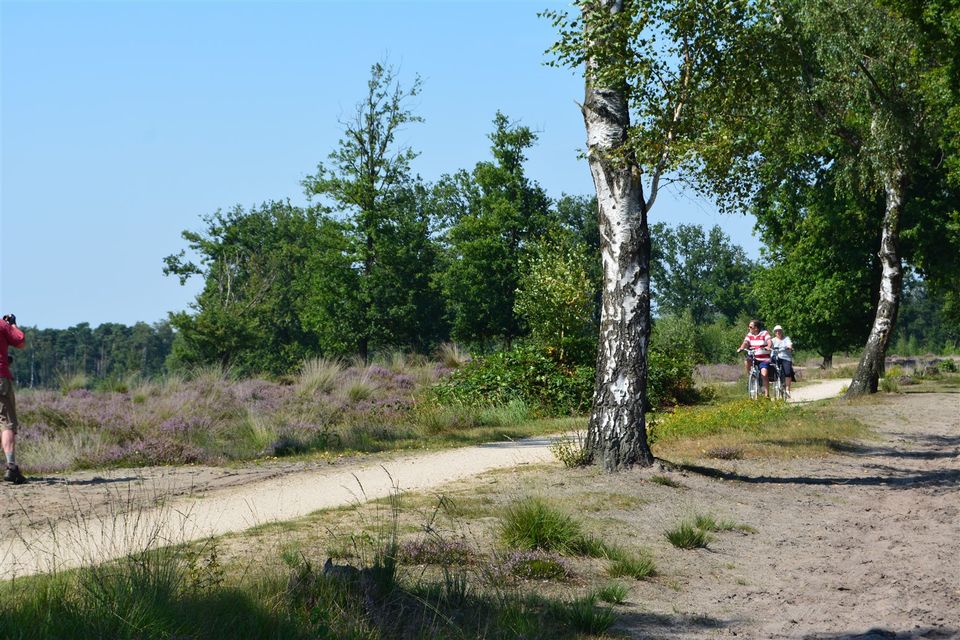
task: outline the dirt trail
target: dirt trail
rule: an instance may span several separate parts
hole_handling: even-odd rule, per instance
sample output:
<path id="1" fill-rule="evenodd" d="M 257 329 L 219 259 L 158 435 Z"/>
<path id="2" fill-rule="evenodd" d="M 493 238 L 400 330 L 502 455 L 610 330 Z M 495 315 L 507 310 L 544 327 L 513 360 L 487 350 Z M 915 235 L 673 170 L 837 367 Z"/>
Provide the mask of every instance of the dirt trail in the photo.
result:
<path id="1" fill-rule="evenodd" d="M 156 541 L 175 543 L 243 530 L 259 524 L 288 520 L 318 510 L 386 496 L 396 487 L 402 490 L 427 489 L 493 469 L 550 461 L 549 439 L 537 439 L 499 443 L 433 453 L 378 457 L 373 461 L 342 460 L 335 463 L 275 463 L 236 469 L 197 466 L 130 469 L 78 473 L 60 477 L 33 477 L 27 486 L 0 486 L 0 496 L 8 512 L 0 524 L 0 579 L 98 562 L 126 554 Z M 832 380 L 810 384 L 795 391 L 794 401 L 833 397 L 845 381 Z"/>
<path id="2" fill-rule="evenodd" d="M 744 637 L 760 639 L 787 638 L 854 640 L 960 638 L 960 394 L 911 394 L 871 398 L 867 403 L 840 404 L 839 409 L 872 427 L 872 439 L 851 445 L 842 454 L 818 460 L 710 462 L 710 468 L 686 468 L 680 480 L 689 488 L 653 516 L 654 523 L 637 523 L 637 537 L 650 540 L 684 514 L 711 512 L 757 528 L 756 534 L 720 534 L 707 550 L 693 552 L 661 547 L 661 567 L 677 587 L 675 593 L 658 582 L 643 582 L 632 594 L 637 606 L 623 619 L 622 630 L 633 637 L 679 639 Z"/>

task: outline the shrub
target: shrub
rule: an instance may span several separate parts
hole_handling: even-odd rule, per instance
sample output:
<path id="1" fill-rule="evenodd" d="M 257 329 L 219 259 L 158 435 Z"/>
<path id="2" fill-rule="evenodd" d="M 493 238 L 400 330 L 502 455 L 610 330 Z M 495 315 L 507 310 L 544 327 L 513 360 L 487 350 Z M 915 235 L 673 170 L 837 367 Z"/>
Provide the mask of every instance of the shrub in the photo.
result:
<path id="1" fill-rule="evenodd" d="M 434 392 L 438 400 L 445 404 L 463 404 L 471 406 L 507 405 L 512 401 L 518 400 L 546 415 L 553 416 L 569 415 L 583 412 L 589 407 L 592 399 L 594 380 L 593 368 L 584 366 L 563 366 L 543 349 L 534 345 L 524 345 L 513 349 L 477 358 L 454 372 L 434 387 Z"/>
<path id="2" fill-rule="evenodd" d="M 612 609 L 605 607 L 597 607 L 595 597 L 589 596 L 553 606 L 553 615 L 571 629 L 581 633 L 592 635 L 600 635 L 605 633 L 616 620 L 616 616 Z"/>

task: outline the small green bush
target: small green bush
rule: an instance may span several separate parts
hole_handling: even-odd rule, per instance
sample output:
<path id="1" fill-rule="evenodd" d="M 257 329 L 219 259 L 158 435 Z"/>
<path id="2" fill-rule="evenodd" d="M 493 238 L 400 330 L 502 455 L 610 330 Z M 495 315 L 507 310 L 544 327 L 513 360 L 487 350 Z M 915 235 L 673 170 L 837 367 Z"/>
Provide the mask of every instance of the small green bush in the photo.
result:
<path id="1" fill-rule="evenodd" d="M 553 616 L 570 628 L 581 633 L 593 635 L 600 635 L 604 633 L 612 626 L 616 619 L 616 615 L 609 607 L 596 607 L 596 598 L 589 596 L 553 606 Z"/>
<path id="2" fill-rule="evenodd" d="M 897 378 L 887 376 L 879 380 L 879 390 L 886 393 L 900 393 L 900 385 Z"/>
<path id="3" fill-rule="evenodd" d="M 457 370 L 434 387 L 435 396 L 443 404 L 463 404 L 471 406 L 507 405 L 512 401 L 520 401 L 547 416 L 577 415 L 588 408 L 592 399 L 594 380 L 593 368 L 585 366 L 564 366 L 557 362 L 542 348 L 530 344 L 512 349 L 477 358 Z"/>

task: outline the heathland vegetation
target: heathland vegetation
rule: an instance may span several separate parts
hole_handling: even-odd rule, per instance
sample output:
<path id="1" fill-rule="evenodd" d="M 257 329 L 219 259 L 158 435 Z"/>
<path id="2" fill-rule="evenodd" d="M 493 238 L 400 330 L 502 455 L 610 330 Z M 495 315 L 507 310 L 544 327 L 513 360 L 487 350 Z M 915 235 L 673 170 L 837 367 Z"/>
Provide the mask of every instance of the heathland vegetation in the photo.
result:
<path id="1" fill-rule="evenodd" d="M 940 56 L 957 37 L 956 26 L 879 3 L 789 3 L 783 16 L 762 3 L 728 14 L 728 5 L 581 1 L 582 16 L 555 15 L 558 63 L 588 64 L 586 116 L 616 121 L 623 148 L 590 150 L 590 162 L 603 184 L 637 187 L 636 175 L 651 176 L 649 199 L 630 193 L 643 221 L 624 219 L 617 195 L 551 197 L 526 172 L 525 157 L 538 135 L 499 112 L 493 117 L 490 157 L 429 184 L 411 171 L 415 151 L 398 143 L 398 132 L 421 122 L 409 105 L 422 89 L 418 78 L 405 87 L 388 64 L 373 65 L 367 89 L 338 145 L 302 184 L 312 203 L 305 208 L 279 201 L 211 213 L 200 231 L 184 231 L 185 249 L 164 261 L 168 276 L 203 281 L 193 306 L 154 326 L 80 325 L 64 331 L 28 329 L 30 347 L 12 362 L 21 391 L 21 459 L 28 470 L 63 472 L 90 467 L 206 463 L 371 452 L 582 430 L 593 407 L 588 436 L 557 442 L 556 457 L 586 484 L 591 461 L 615 470 L 666 458 L 685 463 L 828 455 L 866 433 L 856 421 L 819 406 L 805 409 L 733 399 L 729 386 L 706 385 L 696 366 L 722 363 L 739 376 L 733 353 L 751 316 L 785 325 L 803 357 L 816 354 L 828 365 L 836 354 L 868 344 L 864 385 L 876 387 L 885 351 L 955 353 L 960 342 L 956 249 L 956 63 Z M 458 505 L 442 500 L 412 515 L 394 501 L 349 510 L 356 528 L 343 536 L 315 536 L 325 513 L 284 528 L 312 530 L 275 556 L 222 555 L 226 540 L 159 548 L 95 567 L 14 581 L 0 588 L 0 636 L 77 637 L 566 638 L 605 633 L 635 580 L 649 580 L 659 572 L 650 550 L 601 519 L 590 522 L 531 492 L 496 496 L 479 491 Z M 756 215 L 765 251 L 753 262 L 717 227 L 651 225 L 645 220 L 661 179 L 684 171 L 706 193 Z M 754 535 L 754 526 L 703 512 L 679 519 L 657 535 L 688 554 L 725 535 Z M 953 359 L 935 367 L 889 371 L 879 388 L 956 388 Z M 633 489 L 584 501 L 584 511 L 611 503 L 630 509 L 646 500 Z M 642 479 L 646 491 L 682 491 L 685 485 L 667 472 Z M 672 40 L 665 48 L 640 37 L 648 28 Z M 840 26 L 850 10 L 866 26 L 846 32 Z M 638 232 L 619 244 L 610 238 L 636 224 Z M 438 525 L 444 517 L 477 528 Z"/>

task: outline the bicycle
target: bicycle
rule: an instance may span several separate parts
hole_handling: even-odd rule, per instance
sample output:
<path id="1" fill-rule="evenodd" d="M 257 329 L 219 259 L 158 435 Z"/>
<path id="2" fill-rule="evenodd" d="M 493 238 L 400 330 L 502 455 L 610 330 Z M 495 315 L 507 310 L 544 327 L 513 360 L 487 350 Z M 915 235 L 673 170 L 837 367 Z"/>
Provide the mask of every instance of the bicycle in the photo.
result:
<path id="1" fill-rule="evenodd" d="M 774 399 L 785 400 L 789 399 L 789 392 L 786 387 L 786 382 L 781 363 L 780 358 L 778 354 L 773 354 L 770 361 L 771 366 L 768 369 L 768 375 L 772 374 L 774 377 L 770 380 L 770 384 Z"/>
<path id="2" fill-rule="evenodd" d="M 750 372 L 748 379 L 748 394 L 751 400 L 757 399 L 760 393 L 761 379 L 760 369 L 755 358 L 755 349 L 746 349 L 747 358 L 750 362 L 749 368 Z"/>

